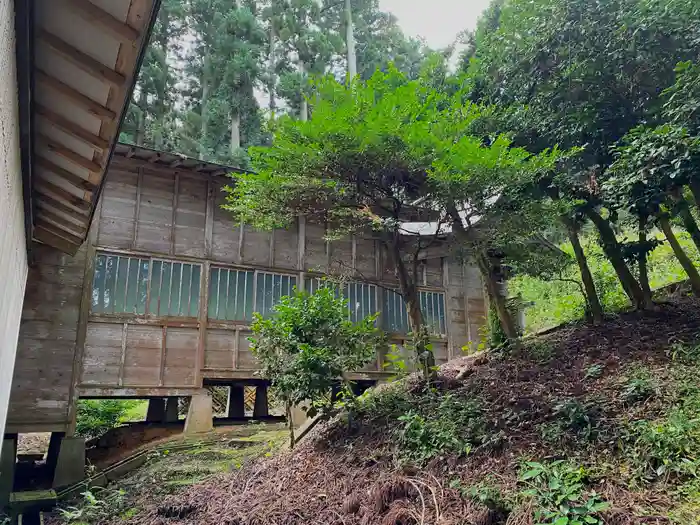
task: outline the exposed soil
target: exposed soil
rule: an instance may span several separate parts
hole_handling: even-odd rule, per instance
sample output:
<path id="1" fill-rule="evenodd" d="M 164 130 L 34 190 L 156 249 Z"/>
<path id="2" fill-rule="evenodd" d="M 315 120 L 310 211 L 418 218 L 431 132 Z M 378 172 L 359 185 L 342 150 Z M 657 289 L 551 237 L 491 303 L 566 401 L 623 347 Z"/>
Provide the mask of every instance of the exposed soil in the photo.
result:
<path id="1" fill-rule="evenodd" d="M 643 366 L 662 387 L 672 376 L 671 350 L 677 343 L 695 343 L 700 335 L 700 301 L 679 298 L 647 313 L 626 313 L 605 322 L 604 326 L 572 325 L 525 342 L 520 349 L 461 358 L 444 365 L 433 387 L 466 400 L 479 399 L 491 439 L 468 454 L 439 456 L 419 469 L 397 459 L 395 417 L 363 415 L 350 424 L 340 418 L 319 426 L 295 451 L 281 453 L 196 485 L 165 499 L 154 498 L 134 516 L 115 522 L 143 525 L 310 525 L 407 525 L 411 524 L 534 525 L 532 504 L 520 498 L 510 509 L 500 509 L 466 496 L 458 487 L 474 486 L 483 481 L 498 485 L 503 493 L 518 494 L 518 470 L 523 459 L 541 460 L 564 458 L 597 471 L 593 486 L 611 506 L 602 516 L 609 525 L 669 523 L 669 510 L 676 505 L 669 496 L 671 479 L 633 485 L 620 449 L 621 429 L 638 419 L 652 420 L 665 414 L 673 400 L 663 392 L 634 404 L 620 394 L 622 378 Z M 555 407 L 563 400 L 577 400 L 589 409 L 595 431 L 584 438 L 578 431 L 565 432 L 546 440 L 543 433 L 557 418 Z M 417 403 L 427 390 L 424 382 L 412 376 L 401 383 L 385 386 L 405 390 Z"/>

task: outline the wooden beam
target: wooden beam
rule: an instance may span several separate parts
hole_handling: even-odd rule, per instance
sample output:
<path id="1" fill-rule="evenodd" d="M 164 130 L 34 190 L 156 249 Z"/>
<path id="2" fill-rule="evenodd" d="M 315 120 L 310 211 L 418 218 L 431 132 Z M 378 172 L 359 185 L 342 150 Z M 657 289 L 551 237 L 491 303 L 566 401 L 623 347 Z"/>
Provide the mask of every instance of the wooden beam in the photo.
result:
<path id="1" fill-rule="evenodd" d="M 39 186 L 35 188 L 37 192 L 35 203 L 40 207 L 47 205 L 66 214 L 75 219 L 87 225 L 89 219 L 87 215 L 77 211 L 58 199 L 48 194 L 44 193 L 44 189 Z"/>
<path id="2" fill-rule="evenodd" d="M 42 228 L 41 226 L 35 226 L 33 233 L 34 239 L 57 249 L 62 252 L 73 255 L 78 251 L 79 246 Z"/>
<path id="3" fill-rule="evenodd" d="M 38 217 L 42 217 L 52 222 L 59 224 L 65 224 L 71 230 L 77 233 L 77 234 L 84 235 L 87 231 L 86 227 L 82 225 L 79 225 L 65 218 L 50 210 L 51 208 L 47 207 L 41 209 L 38 214 Z"/>
<path id="4" fill-rule="evenodd" d="M 87 111 L 98 118 L 105 121 L 111 121 L 116 119 L 116 113 L 108 108 L 81 93 L 72 87 L 39 69 L 36 69 L 35 74 L 36 80 L 51 89 L 59 93 L 81 108 Z"/>
<path id="5" fill-rule="evenodd" d="M 128 43 L 134 43 L 140 36 L 140 32 L 114 17 L 88 0 L 67 0 L 68 4 L 75 9 L 77 14 L 87 21 L 95 23 L 108 32 L 123 42 Z"/>
<path id="6" fill-rule="evenodd" d="M 96 135 L 86 130 L 79 125 L 47 107 L 39 103 L 35 103 L 35 112 L 45 118 L 48 122 L 90 146 L 102 150 L 106 150 L 109 146 L 109 142 L 103 138 Z"/>
<path id="7" fill-rule="evenodd" d="M 87 212 L 91 211 L 91 203 L 67 191 L 42 177 L 37 180 L 37 185 L 44 188 L 55 195 L 62 198 L 69 204 L 80 210 Z"/>
<path id="8" fill-rule="evenodd" d="M 82 238 L 66 230 L 62 227 L 39 217 L 35 217 L 35 226 L 55 235 L 59 236 L 77 246 L 82 245 Z"/>
<path id="9" fill-rule="evenodd" d="M 73 163 L 91 172 L 98 173 L 102 172 L 102 167 L 94 161 L 90 160 L 75 152 L 71 149 L 63 145 L 43 134 L 37 133 L 38 142 L 52 152 L 63 157 Z"/>
<path id="10" fill-rule="evenodd" d="M 37 156 L 35 159 L 35 165 L 44 169 L 62 178 L 78 189 L 90 192 L 94 191 L 97 187 L 97 185 L 57 165 L 46 158 Z"/>
<path id="11" fill-rule="evenodd" d="M 89 74 L 98 80 L 108 83 L 116 87 L 121 88 L 126 82 L 125 76 L 115 71 L 109 67 L 74 47 L 55 35 L 42 28 L 38 30 L 38 37 L 60 55 L 85 72 Z"/>

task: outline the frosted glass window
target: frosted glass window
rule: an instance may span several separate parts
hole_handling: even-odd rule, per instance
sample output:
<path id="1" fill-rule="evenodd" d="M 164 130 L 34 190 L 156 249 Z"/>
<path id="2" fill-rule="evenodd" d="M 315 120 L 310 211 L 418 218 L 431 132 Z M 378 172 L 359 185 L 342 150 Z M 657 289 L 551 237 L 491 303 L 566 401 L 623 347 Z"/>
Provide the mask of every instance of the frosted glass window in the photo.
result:
<path id="1" fill-rule="evenodd" d="M 444 293 L 440 292 L 419 291 L 419 300 L 424 319 L 429 332 L 434 335 L 446 335 L 445 298 Z M 385 309 L 384 314 L 386 318 L 386 327 L 389 332 L 405 334 L 410 332 L 410 328 L 409 319 L 405 302 L 403 298 L 399 293 L 392 291 L 386 291 Z"/>
<path id="2" fill-rule="evenodd" d="M 225 321 L 237 321 L 252 320 L 254 293 L 254 272 L 221 268 L 212 268 L 210 277 L 208 311 L 208 318 Z"/>
<path id="3" fill-rule="evenodd" d="M 120 313 L 145 314 L 148 290 L 150 261 L 146 259 L 113 255 L 100 254 L 96 256 L 92 293 L 92 300 L 91 309 L 93 313 L 119 314 Z"/>
<path id="4" fill-rule="evenodd" d="M 182 263 L 154 260 L 152 264 L 152 274 L 149 313 L 159 316 L 190 317 L 197 317 L 199 313 L 199 299 L 201 266 L 197 264 Z"/>
<path id="5" fill-rule="evenodd" d="M 256 276 L 256 300 L 255 310 L 260 313 L 263 317 L 269 317 L 273 311 L 273 307 L 279 302 L 282 297 L 292 295 L 297 282 L 296 276 L 259 272 Z"/>

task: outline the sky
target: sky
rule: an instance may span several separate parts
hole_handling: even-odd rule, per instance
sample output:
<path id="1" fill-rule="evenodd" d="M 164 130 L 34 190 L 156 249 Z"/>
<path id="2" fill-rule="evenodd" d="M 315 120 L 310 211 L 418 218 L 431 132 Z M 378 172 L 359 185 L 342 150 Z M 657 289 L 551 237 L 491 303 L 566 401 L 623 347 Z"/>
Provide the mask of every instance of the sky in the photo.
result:
<path id="1" fill-rule="evenodd" d="M 489 0 L 379 0 L 380 8 L 393 13 L 398 19 L 399 24 L 407 35 L 414 36 L 422 36 L 431 48 L 441 48 L 450 45 L 454 40 L 457 34 L 466 29 L 473 29 L 481 13 L 490 4 Z"/>

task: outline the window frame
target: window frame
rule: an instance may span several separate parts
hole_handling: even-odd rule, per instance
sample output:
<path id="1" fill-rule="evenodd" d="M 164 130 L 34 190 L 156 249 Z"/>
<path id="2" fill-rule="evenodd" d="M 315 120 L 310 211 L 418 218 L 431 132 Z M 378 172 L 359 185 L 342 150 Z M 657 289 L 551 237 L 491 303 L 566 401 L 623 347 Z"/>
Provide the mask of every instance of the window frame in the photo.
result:
<path id="1" fill-rule="evenodd" d="M 97 250 L 94 256 L 95 268 L 99 257 L 108 257 L 124 258 L 132 260 L 148 261 L 148 277 L 144 313 L 135 313 L 130 311 L 114 312 L 95 312 L 91 296 L 89 311 L 90 317 L 115 318 L 121 318 L 125 317 L 133 318 L 194 320 L 199 319 L 202 306 L 201 296 L 205 264 L 201 262 L 141 254 Z M 193 303 L 196 307 L 197 315 L 162 315 L 151 311 L 151 301 L 153 285 L 153 272 L 154 262 L 184 265 L 188 265 L 192 268 L 199 267 L 199 280 L 197 294 L 190 294 L 187 312 L 191 312 Z M 95 272 L 94 269 L 91 281 L 91 292 L 95 291 Z M 163 288 L 162 283 L 163 270 L 160 271 L 159 289 Z M 126 296 L 128 289 L 128 272 L 124 287 Z M 190 272 L 190 291 L 195 282 Z M 119 265 L 115 271 L 115 289 L 117 281 Z M 168 311 L 170 308 L 170 296 L 169 300 Z M 172 279 L 172 265 L 171 267 L 171 281 Z M 182 281 L 182 272 L 180 278 Z"/>
<path id="2" fill-rule="evenodd" d="M 382 315 L 384 316 L 383 327 L 388 333 L 399 336 L 407 336 L 410 332 L 410 321 L 408 318 L 408 313 L 404 299 L 397 288 L 386 288 L 384 292 L 384 299 L 382 303 Z M 387 296 L 391 291 L 399 297 L 406 312 L 406 320 L 407 332 L 400 332 L 390 331 L 389 321 L 389 317 L 387 309 Z M 444 333 L 436 333 L 428 332 L 431 338 L 444 340 L 449 338 L 449 324 L 447 316 L 447 291 L 444 289 L 438 289 L 434 287 L 417 287 L 419 303 L 421 303 L 421 293 L 432 294 L 436 294 L 442 297 Z M 423 314 L 426 326 L 431 327 L 428 323 L 426 318 L 426 312 L 423 311 Z M 421 311 L 423 309 L 421 304 Z"/>

